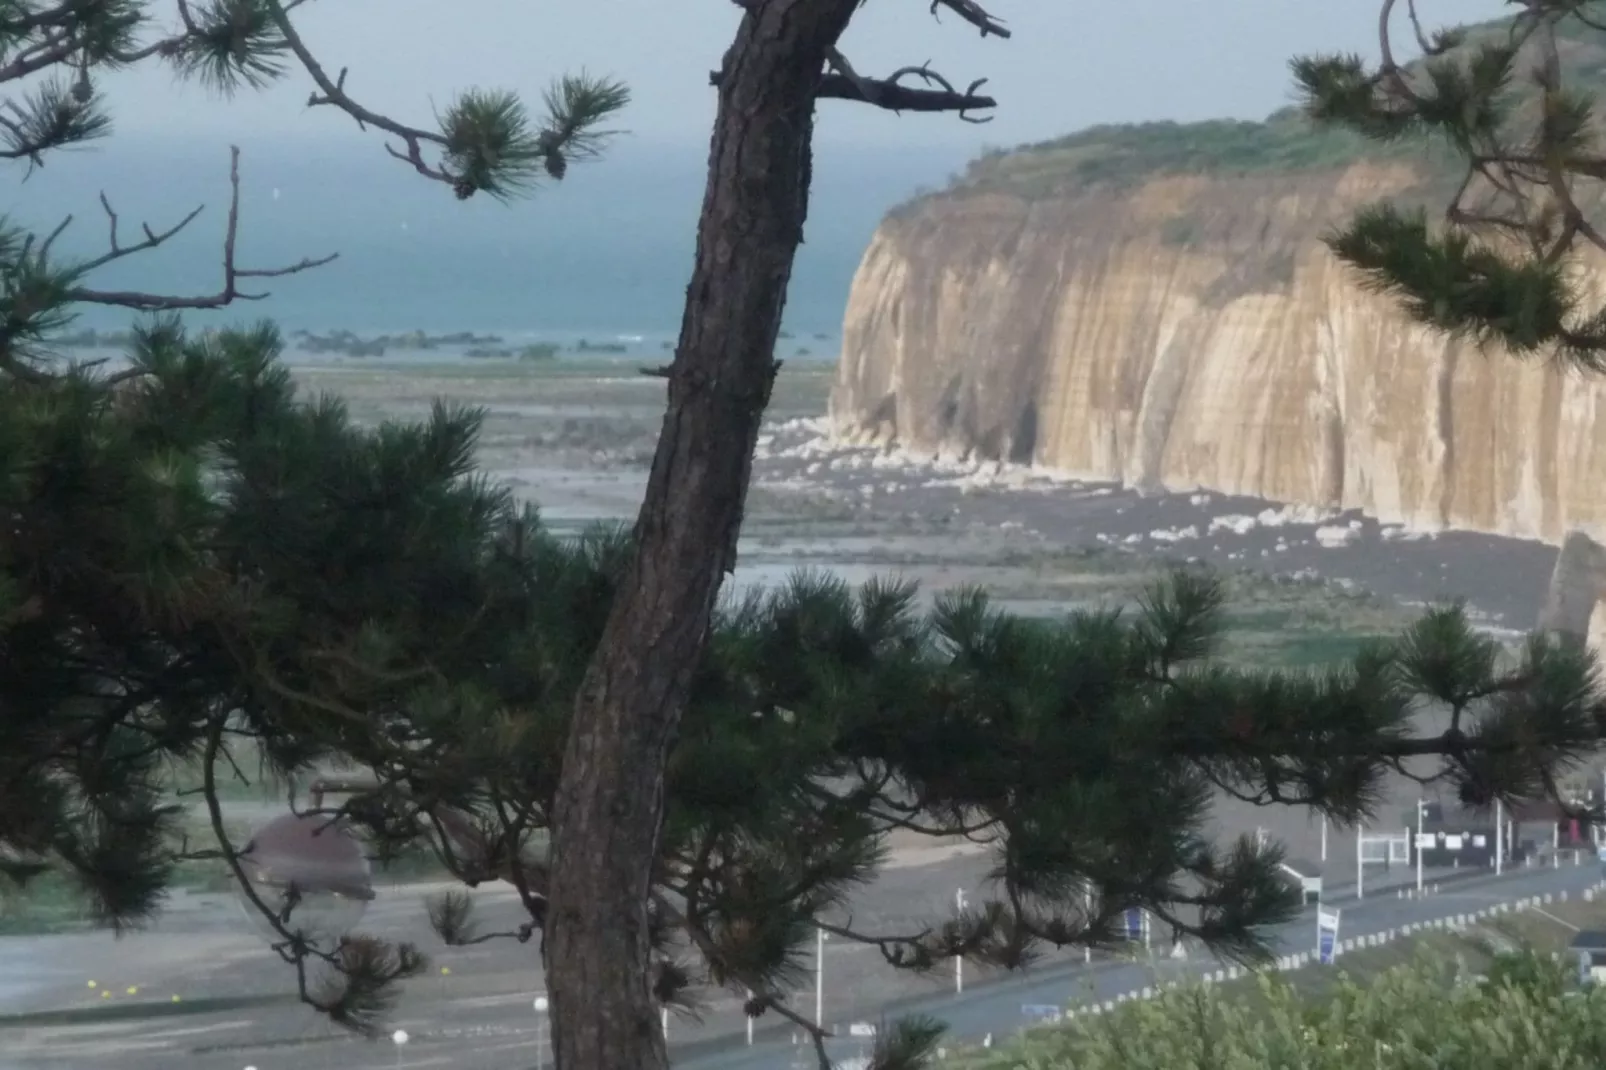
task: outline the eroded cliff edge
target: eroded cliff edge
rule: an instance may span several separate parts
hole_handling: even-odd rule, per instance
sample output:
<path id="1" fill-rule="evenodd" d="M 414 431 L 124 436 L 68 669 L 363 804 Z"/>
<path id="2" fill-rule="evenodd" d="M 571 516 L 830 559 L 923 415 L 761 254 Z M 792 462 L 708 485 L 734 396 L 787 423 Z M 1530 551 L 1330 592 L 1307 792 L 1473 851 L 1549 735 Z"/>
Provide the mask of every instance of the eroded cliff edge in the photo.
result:
<path id="1" fill-rule="evenodd" d="M 1081 182 L 1073 166 L 1039 171 L 1030 181 L 968 180 L 897 210 L 881 225 L 859 266 L 846 312 L 843 351 L 830 411 L 838 433 L 911 447 L 1037 464 L 1146 487 L 1201 488 L 1367 512 L 1387 522 L 1480 530 L 1557 541 L 1572 527 L 1606 537 L 1606 430 L 1599 422 L 1606 384 L 1436 337 L 1407 323 L 1384 299 L 1366 294 L 1319 240 L 1358 205 L 1383 197 L 1431 203 L 1444 178 L 1440 168 L 1401 156 L 1334 165 L 1303 157 L 1295 168 L 1198 166 L 1193 173 L 1123 174 L 1106 166 Z M 1054 151 L 1077 153 L 1071 139 Z"/>

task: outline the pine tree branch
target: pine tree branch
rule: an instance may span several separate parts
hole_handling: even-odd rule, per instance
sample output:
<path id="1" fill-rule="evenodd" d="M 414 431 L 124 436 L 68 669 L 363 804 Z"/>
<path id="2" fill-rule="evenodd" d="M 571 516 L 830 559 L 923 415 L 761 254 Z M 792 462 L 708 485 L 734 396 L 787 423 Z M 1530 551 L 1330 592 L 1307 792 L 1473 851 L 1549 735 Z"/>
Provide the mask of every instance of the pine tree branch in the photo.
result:
<path id="1" fill-rule="evenodd" d="M 1408 134 L 1439 134 L 1464 159 L 1465 171 L 1444 212 L 1449 229 L 1489 235 L 1493 241 L 1474 250 L 1435 235 L 1417 242 L 1417 255 L 1388 265 L 1350 256 L 1359 223 L 1329 243 L 1339 257 L 1362 269 L 1370 283 L 1403 299 L 1412 317 L 1453 334 L 1469 333 L 1479 341 L 1500 341 L 1517 355 L 1547 349 L 1575 366 L 1592 372 L 1606 367 L 1606 313 L 1560 269 L 1583 246 L 1606 251 L 1606 233 L 1584 210 L 1597 199 L 1577 181 L 1606 179 L 1606 156 L 1599 147 L 1600 129 L 1590 87 L 1567 87 L 1559 31 L 1569 19 L 1597 33 L 1605 26 L 1572 0 L 1511 0 L 1517 10 L 1503 35 L 1424 31 L 1415 0 L 1404 6 L 1422 60 L 1401 65 L 1391 36 L 1399 0 L 1382 0 L 1378 16 L 1379 65 L 1369 73 L 1354 56 L 1296 60 L 1294 69 L 1307 97 L 1306 112 L 1318 122 L 1345 126 L 1382 141 Z M 1531 60 L 1521 93 L 1512 90 L 1519 65 Z"/>
<path id="2" fill-rule="evenodd" d="M 369 126 L 400 138 L 405 148 L 404 153 L 387 144 L 386 149 L 393 156 L 410 164 L 419 175 L 454 186 L 457 179 L 430 165 L 423 158 L 423 147 L 426 143 L 445 148 L 448 142 L 440 133 L 409 126 L 373 111 L 360 104 L 345 91 L 347 68 L 342 68 L 336 78 L 331 79 L 323 66 L 312 53 L 288 16 L 287 10 L 280 0 L 264 0 L 272 20 L 293 54 L 317 86 L 317 91 L 309 95 L 307 107 L 332 106 L 346 113 L 365 131 Z"/>
<path id="3" fill-rule="evenodd" d="M 235 848 L 225 826 L 216 780 L 216 765 L 223 752 L 224 721 L 215 717 L 207 731 L 202 757 L 203 792 L 212 833 L 235 883 L 249 905 L 281 939 L 272 948 L 296 970 L 298 1000 L 339 1024 L 370 1037 L 378 1035 L 381 1016 L 393 1000 L 397 982 L 421 972 L 426 962 L 410 944 L 388 945 L 367 936 L 342 935 L 331 950 L 322 949 L 288 927 L 288 917 L 297 901 L 293 885 L 282 913 L 264 900 L 241 863 L 244 853 Z M 316 991 L 309 982 L 308 959 L 318 959 L 332 971 L 332 977 L 325 977 Z"/>
<path id="4" fill-rule="evenodd" d="M 906 111 L 926 113 L 953 112 L 963 121 L 979 124 L 991 121 L 991 116 L 972 116 L 969 112 L 996 107 L 996 99 L 976 93 L 987 82 L 986 78 L 976 79 L 962 91 L 946 78 L 925 64 L 904 67 L 883 78 L 872 78 L 859 74 L 837 47 L 827 48 L 827 70 L 821 77 L 815 91 L 815 99 L 834 99 L 867 104 L 897 113 Z M 978 29 L 982 36 L 1010 37 L 1012 32 L 974 0 L 931 0 L 930 13 L 937 18 L 941 10 L 948 10 Z M 709 76 L 710 86 L 719 87 L 724 71 L 712 71 Z M 926 87 L 911 86 L 903 83 L 908 78 L 920 78 Z M 736 5 L 751 13 L 755 7 L 746 0 L 738 0 Z M 643 369 L 643 375 L 661 375 L 662 369 Z"/>
<path id="5" fill-rule="evenodd" d="M 982 37 L 995 36 L 1008 39 L 1013 35 L 1004 25 L 1002 21 L 989 13 L 975 0 L 932 0 L 930 11 L 933 17 L 939 17 L 939 11 L 945 9 L 952 12 L 966 22 L 978 29 Z"/>
<path id="6" fill-rule="evenodd" d="M 71 56 L 75 48 L 74 42 L 71 36 L 63 32 L 20 52 L 9 62 L 0 66 L 0 84 L 21 79 L 61 63 Z"/>
<path id="7" fill-rule="evenodd" d="M 545 940 L 551 878 L 550 867 L 546 862 L 536 864 L 525 858 L 522 849 L 522 837 L 537 819 L 533 804 L 515 818 L 507 812 L 508 804 L 500 791 L 493 786 L 490 793 L 492 802 L 507 833 L 507 866 L 504 878 L 514 887 L 533 923 L 542 932 L 541 953 L 545 955 Z"/>
<path id="8" fill-rule="evenodd" d="M 754 976 L 733 976 L 725 977 L 726 984 L 745 988 L 747 995 L 744 1014 L 756 1009 L 771 1010 L 806 1031 L 811 1038 L 821 1070 L 832 1070 L 833 1065 L 825 1046 L 825 1040 L 833 1034 L 831 1030 L 787 1006 L 784 994 L 776 992 L 761 978 Z M 654 892 L 653 901 L 660 914 L 682 931 L 711 967 L 723 971 L 724 959 L 712 935 L 700 922 L 690 908 L 685 912 L 678 910 L 664 895 Z"/>
<path id="9" fill-rule="evenodd" d="M 0 84 L 15 81 L 44 69 L 70 61 L 81 46 L 70 30 L 74 21 L 82 16 L 82 0 L 64 0 L 55 6 L 40 9 L 6 24 L 4 29 L 16 38 L 25 38 L 42 30 L 47 32 L 42 39 L 16 53 L 10 62 L 0 66 Z M 163 37 L 137 49 L 111 49 L 106 55 L 120 64 L 132 65 L 153 57 L 170 55 L 194 33 L 196 28 L 183 0 L 179 0 L 179 10 L 187 27 L 182 32 Z"/>
<path id="10" fill-rule="evenodd" d="M 447 945 L 457 947 L 467 947 L 502 939 L 513 939 L 522 944 L 530 941 L 538 927 L 534 921 L 524 923 L 514 930 L 478 933 L 473 921 L 474 901 L 464 892 L 450 891 L 425 899 L 426 910 L 431 926 Z"/>
<path id="11" fill-rule="evenodd" d="M 980 96 L 975 92 L 988 80 L 976 79 L 962 92 L 927 64 L 900 68 L 884 78 L 874 79 L 860 75 L 835 47 L 828 50 L 828 62 L 835 72 L 823 75 L 815 94 L 818 99 L 837 99 L 867 103 L 886 110 L 924 112 L 956 112 L 962 120 L 975 123 L 989 122 L 992 117 L 972 117 L 968 111 L 997 107 L 992 97 Z M 906 78 L 920 78 L 929 88 L 912 87 L 903 84 Z"/>
<path id="12" fill-rule="evenodd" d="M 820 1070 L 834 1070 L 837 1065 L 830 1057 L 825 1044 L 826 1039 L 833 1035 L 830 1030 L 818 1023 L 814 1022 L 799 1012 L 793 1010 L 778 999 L 766 1003 L 767 1008 L 775 1011 L 778 1015 L 803 1029 L 809 1035 Z"/>
<path id="13" fill-rule="evenodd" d="M 77 265 L 79 270 L 85 272 L 92 271 L 127 256 L 132 255 L 157 247 L 178 234 L 202 213 L 204 205 L 195 207 L 177 223 L 166 230 L 158 232 L 152 230 L 148 224 L 142 223 L 141 228 L 146 237 L 131 247 L 121 245 L 119 239 L 119 218 L 103 191 L 98 198 L 108 218 L 109 230 L 109 246 L 107 252 L 89 261 Z"/>
<path id="14" fill-rule="evenodd" d="M 68 301 L 151 311 L 222 308 L 237 301 L 257 301 L 269 296 L 268 292 L 245 292 L 238 287 L 243 279 L 285 277 L 328 264 L 338 257 L 338 252 L 317 258 L 305 258 L 294 264 L 277 268 L 255 269 L 239 267 L 235 258 L 239 219 L 239 148 L 231 145 L 230 185 L 231 191 L 223 248 L 223 286 L 214 294 L 185 296 L 156 294 L 136 291 L 107 291 L 75 286 L 67 291 Z M 103 194 L 102 203 L 110 217 L 112 232 L 112 249 L 84 267 L 92 269 L 129 255 L 156 247 L 180 231 L 201 212 L 199 207 L 166 232 L 153 232 L 146 226 L 144 241 L 125 247 L 117 245 L 117 218 Z"/>
<path id="15" fill-rule="evenodd" d="M 545 96 L 549 113 L 544 129 L 531 131 L 523 108 L 512 95 L 473 91 L 463 94 L 443 118 L 440 132 L 410 126 L 376 112 L 357 102 L 346 90 L 347 68 L 332 79 L 296 30 L 280 0 L 262 0 L 288 48 L 313 80 L 317 90 L 308 97 L 308 107 L 330 106 L 346 113 L 364 130 L 373 127 L 401 140 L 402 149 L 386 144 L 387 153 L 409 165 L 420 175 L 450 186 L 461 200 L 481 190 L 500 197 L 531 185 L 539 172 L 556 181 L 564 178 L 570 160 L 594 157 L 613 132 L 595 130 L 596 124 L 625 106 L 630 96 L 623 84 L 582 76 L 562 78 Z M 444 157 L 441 166 L 431 165 L 423 156 L 425 145 L 434 146 Z"/>

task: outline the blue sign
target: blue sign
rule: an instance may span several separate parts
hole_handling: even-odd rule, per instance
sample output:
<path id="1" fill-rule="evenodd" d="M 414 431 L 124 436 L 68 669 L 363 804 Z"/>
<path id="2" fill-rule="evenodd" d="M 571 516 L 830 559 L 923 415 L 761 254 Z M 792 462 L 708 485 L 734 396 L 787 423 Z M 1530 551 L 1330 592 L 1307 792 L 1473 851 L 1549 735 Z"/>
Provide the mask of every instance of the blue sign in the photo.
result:
<path id="1" fill-rule="evenodd" d="M 1130 908 L 1125 913 L 1127 939 L 1135 942 L 1141 940 L 1143 935 L 1143 911 L 1139 908 Z"/>

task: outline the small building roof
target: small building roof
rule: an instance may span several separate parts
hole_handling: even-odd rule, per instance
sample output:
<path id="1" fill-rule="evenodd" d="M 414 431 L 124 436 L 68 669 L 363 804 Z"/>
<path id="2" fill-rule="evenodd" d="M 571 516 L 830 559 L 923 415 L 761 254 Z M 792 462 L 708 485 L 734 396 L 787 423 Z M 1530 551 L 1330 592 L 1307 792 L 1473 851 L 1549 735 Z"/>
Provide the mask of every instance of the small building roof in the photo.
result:
<path id="1" fill-rule="evenodd" d="M 1576 934 L 1569 946 L 1573 950 L 1593 951 L 1606 952 L 1606 931 L 1596 930 L 1582 930 Z"/>

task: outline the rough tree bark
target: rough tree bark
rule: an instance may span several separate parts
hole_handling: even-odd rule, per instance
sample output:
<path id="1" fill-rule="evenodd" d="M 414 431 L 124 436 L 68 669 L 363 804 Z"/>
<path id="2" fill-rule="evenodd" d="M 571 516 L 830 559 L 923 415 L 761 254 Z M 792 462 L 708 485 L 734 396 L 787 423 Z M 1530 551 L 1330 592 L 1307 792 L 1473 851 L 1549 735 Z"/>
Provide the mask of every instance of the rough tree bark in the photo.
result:
<path id="1" fill-rule="evenodd" d="M 788 282 L 806 214 L 815 97 L 828 56 L 861 0 L 748 0 L 735 40 L 724 57 L 694 268 L 675 357 L 668 373 L 668 406 L 637 525 L 638 550 L 577 701 L 552 820 L 552 879 L 544 934 L 556 1064 L 562 1070 L 653 1070 L 668 1064 L 650 984 L 649 879 L 662 821 L 665 759 L 701 655 L 723 575 L 733 566 L 755 442 L 775 374 L 774 354 Z"/>

